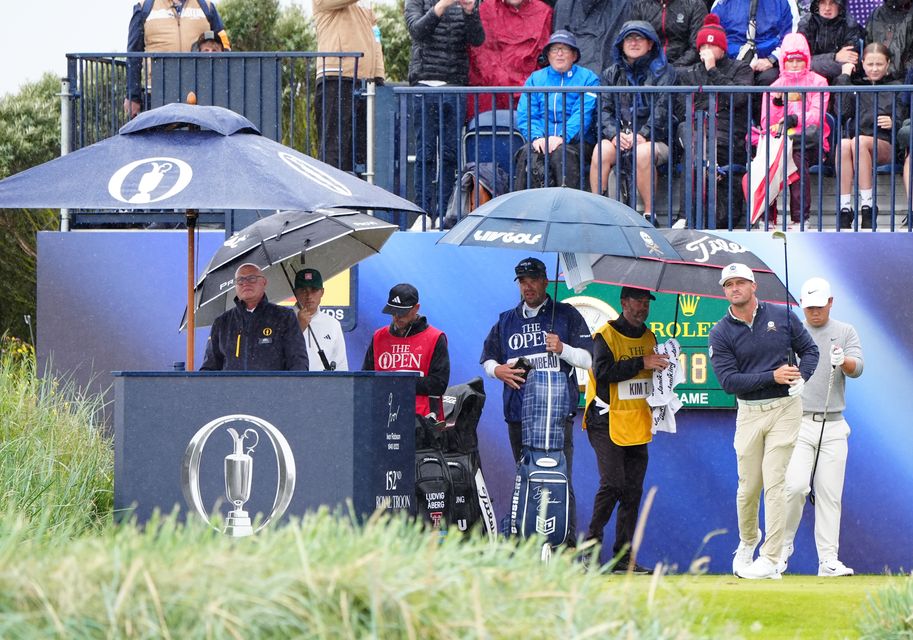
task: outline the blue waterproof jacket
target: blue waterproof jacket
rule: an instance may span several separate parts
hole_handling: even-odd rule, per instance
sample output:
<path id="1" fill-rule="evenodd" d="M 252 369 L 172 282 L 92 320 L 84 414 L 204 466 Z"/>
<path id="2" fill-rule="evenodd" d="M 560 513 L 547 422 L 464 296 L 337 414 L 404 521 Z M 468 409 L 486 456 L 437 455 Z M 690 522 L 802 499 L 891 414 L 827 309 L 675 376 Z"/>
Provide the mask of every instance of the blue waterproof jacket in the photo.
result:
<path id="1" fill-rule="evenodd" d="M 584 141 L 595 143 L 595 131 L 594 122 L 597 98 L 594 92 L 572 93 L 522 93 L 518 103 L 516 127 L 528 142 L 536 139 L 549 136 L 561 136 L 567 144 L 578 142 L 582 130 Z M 559 73 L 549 66 L 532 73 L 523 85 L 526 87 L 587 87 L 599 85 L 599 77 L 589 69 L 575 64 L 567 73 Z M 581 112 L 581 97 L 583 104 Z"/>
<path id="2" fill-rule="evenodd" d="M 658 37 L 650 23 L 635 20 L 626 22 L 616 38 L 612 52 L 614 63 L 605 70 L 602 76 L 602 85 L 609 86 L 641 87 L 648 86 L 673 86 L 676 82 L 676 74 L 674 69 L 667 61 Z M 641 135 L 646 139 L 666 142 L 669 125 L 670 97 L 668 93 L 645 93 L 634 90 L 603 95 L 601 119 L 602 137 L 613 138 L 621 131 L 628 129 Z M 623 54 L 622 47 L 625 37 L 632 33 L 639 33 L 653 41 L 654 45 L 650 52 L 630 64 Z"/>
<path id="3" fill-rule="evenodd" d="M 795 0 L 758 0 L 756 19 L 755 46 L 759 58 L 770 57 L 779 46 L 786 34 L 797 30 L 799 18 L 799 11 Z M 746 42 L 749 12 L 751 0 L 715 0 L 711 12 L 719 16 L 721 24 L 726 34 L 728 46 L 727 52 L 730 57 L 737 57 L 740 49 Z M 745 61 L 751 63 L 750 59 Z"/>

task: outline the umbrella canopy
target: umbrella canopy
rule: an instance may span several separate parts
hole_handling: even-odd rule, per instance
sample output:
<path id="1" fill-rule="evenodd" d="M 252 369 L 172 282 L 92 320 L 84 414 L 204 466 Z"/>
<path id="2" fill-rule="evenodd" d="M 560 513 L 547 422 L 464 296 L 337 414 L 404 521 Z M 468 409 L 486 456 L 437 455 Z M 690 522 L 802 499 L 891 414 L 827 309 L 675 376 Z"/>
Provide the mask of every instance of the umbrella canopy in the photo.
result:
<path id="1" fill-rule="evenodd" d="M 286 146 L 263 137 L 249 120 L 225 108 L 174 103 L 141 113 L 112 137 L 0 181 L 0 208 L 58 208 L 183 211 L 187 213 L 188 241 L 188 303 L 189 307 L 186 365 L 194 367 L 194 230 L 198 210 L 242 209 L 265 210 L 293 209 L 308 210 L 338 207 L 401 211 L 421 213 L 419 206 Z"/>
<path id="2" fill-rule="evenodd" d="M 196 325 L 201 326 L 209 325 L 222 313 L 233 306 L 235 270 L 243 263 L 254 263 L 268 276 L 267 297 L 273 300 L 283 299 L 291 293 L 295 271 L 305 267 L 318 269 L 325 279 L 337 274 L 371 255 L 375 254 L 398 227 L 368 215 L 347 210 L 319 210 L 314 212 L 285 211 L 260 220 L 239 231 L 226 240 L 210 261 L 195 288 Z"/>
<path id="3" fill-rule="evenodd" d="M 566 187 L 550 187 L 520 191 L 500 195 L 473 211 L 439 239 L 439 243 L 466 246 L 496 247 L 544 252 L 589 253 L 635 257 L 676 258 L 680 257 L 665 237 L 634 210 L 620 202 L 598 195 Z"/>
<path id="4" fill-rule="evenodd" d="M 707 232 L 684 229 L 665 229 L 660 231 L 681 256 L 681 260 L 654 259 L 650 258 L 628 259 L 605 255 L 597 259 L 591 266 L 596 281 L 612 284 L 642 288 L 664 293 L 689 294 L 725 299 L 719 280 L 723 268 L 733 262 L 742 262 L 753 270 L 758 287 L 756 294 L 759 299 L 769 302 L 786 304 L 788 294 L 786 288 L 771 268 L 753 253 L 738 243 Z M 796 304 L 796 300 L 789 295 L 790 304 Z"/>
<path id="5" fill-rule="evenodd" d="M 0 208 L 69 208 L 131 210 L 154 209 L 182 210 L 195 209 L 310 209 L 338 207 L 422 212 L 418 206 L 383 189 L 262 136 L 249 120 L 223 107 L 199 106 L 175 103 L 145 112 L 120 129 L 119 134 L 0 181 Z"/>

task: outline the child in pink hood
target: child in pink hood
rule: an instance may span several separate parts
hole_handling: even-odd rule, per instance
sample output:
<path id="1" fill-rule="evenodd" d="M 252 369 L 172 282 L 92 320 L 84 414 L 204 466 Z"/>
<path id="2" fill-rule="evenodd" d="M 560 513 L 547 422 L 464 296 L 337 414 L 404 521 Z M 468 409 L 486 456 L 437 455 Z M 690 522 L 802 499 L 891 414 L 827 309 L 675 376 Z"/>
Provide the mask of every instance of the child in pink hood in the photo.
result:
<path id="1" fill-rule="evenodd" d="M 808 166 L 818 162 L 819 143 L 823 142 L 824 153 L 829 149 L 828 135 L 830 129 L 824 115 L 828 108 L 829 92 L 803 92 L 771 93 L 770 101 L 763 95 L 762 103 L 761 130 L 778 133 L 785 127 L 793 142 L 793 157 L 800 174 L 790 179 L 790 214 L 792 222 L 796 225 L 808 220 L 810 208 L 811 194 Z M 772 91 L 778 87 L 827 87 L 828 83 L 824 77 L 810 70 L 811 55 L 806 39 L 801 33 L 790 33 L 785 36 L 781 47 L 782 59 L 780 76 L 771 86 Z M 771 207 L 769 217 L 772 224 L 776 223 L 777 212 L 775 202 Z M 823 136 L 819 132 L 823 126 Z"/>

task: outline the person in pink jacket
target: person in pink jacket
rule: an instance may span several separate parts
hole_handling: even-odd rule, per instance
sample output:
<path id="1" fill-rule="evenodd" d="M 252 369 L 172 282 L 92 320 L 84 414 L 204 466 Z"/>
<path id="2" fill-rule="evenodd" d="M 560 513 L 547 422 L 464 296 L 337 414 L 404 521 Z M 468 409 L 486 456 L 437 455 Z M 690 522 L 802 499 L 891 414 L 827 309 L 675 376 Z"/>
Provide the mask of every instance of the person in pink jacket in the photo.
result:
<path id="1" fill-rule="evenodd" d="M 799 172 L 789 177 L 790 191 L 790 216 L 794 225 L 800 225 L 809 218 L 811 194 L 808 166 L 818 162 L 821 148 L 825 154 L 829 149 L 828 135 L 829 127 L 824 115 L 828 107 L 829 95 L 826 91 L 818 92 L 800 92 L 790 91 L 776 92 L 776 88 L 803 87 L 828 87 L 827 79 L 810 70 L 811 54 L 806 38 L 801 33 L 789 33 L 784 37 L 781 48 L 783 62 L 778 79 L 771 84 L 772 94 L 762 96 L 761 130 L 779 133 L 785 128 L 793 143 L 793 157 Z M 776 201 L 771 207 L 769 217 L 772 224 L 776 224 Z"/>

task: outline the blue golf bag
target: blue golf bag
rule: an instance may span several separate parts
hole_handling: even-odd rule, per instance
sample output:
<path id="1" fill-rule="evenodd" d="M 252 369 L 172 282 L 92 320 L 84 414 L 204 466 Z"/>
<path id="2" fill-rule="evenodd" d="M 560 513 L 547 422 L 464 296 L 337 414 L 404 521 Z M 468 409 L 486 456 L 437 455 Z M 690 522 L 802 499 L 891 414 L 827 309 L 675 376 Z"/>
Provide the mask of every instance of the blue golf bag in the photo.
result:
<path id="1" fill-rule="evenodd" d="M 569 530 L 570 498 L 570 480 L 567 473 L 567 463 L 563 454 L 564 440 L 564 422 L 570 411 L 566 374 L 558 371 L 530 370 L 525 384 L 522 411 L 522 451 L 517 470 L 511 508 L 511 534 L 526 537 L 539 534 L 553 547 L 565 543 Z"/>

